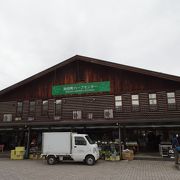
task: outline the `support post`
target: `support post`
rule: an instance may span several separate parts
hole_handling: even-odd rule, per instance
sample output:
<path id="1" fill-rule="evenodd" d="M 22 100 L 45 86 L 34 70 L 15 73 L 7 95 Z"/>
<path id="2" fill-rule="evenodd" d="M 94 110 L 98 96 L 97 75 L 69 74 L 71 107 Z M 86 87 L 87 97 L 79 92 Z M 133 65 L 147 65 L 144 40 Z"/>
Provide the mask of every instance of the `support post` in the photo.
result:
<path id="1" fill-rule="evenodd" d="M 28 127 L 27 130 L 27 142 L 26 146 L 25 159 L 28 159 L 29 157 L 30 141 L 30 127 Z"/>
<path id="2" fill-rule="evenodd" d="M 121 145 L 121 133 L 120 124 L 118 122 L 119 135 L 119 152 L 120 160 L 121 160 L 122 153 L 121 150 L 122 152 Z"/>

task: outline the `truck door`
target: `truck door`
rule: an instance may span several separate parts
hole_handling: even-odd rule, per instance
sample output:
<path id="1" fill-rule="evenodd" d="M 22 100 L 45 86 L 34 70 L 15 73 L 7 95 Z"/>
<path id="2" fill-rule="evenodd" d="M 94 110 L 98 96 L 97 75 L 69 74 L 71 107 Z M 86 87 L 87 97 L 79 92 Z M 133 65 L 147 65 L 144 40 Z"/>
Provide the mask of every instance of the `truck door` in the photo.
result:
<path id="1" fill-rule="evenodd" d="M 72 152 L 72 156 L 75 162 L 76 161 L 83 161 L 85 157 L 85 156 L 87 153 L 88 149 L 87 142 L 84 137 L 76 136 L 74 136 L 73 143 Z"/>

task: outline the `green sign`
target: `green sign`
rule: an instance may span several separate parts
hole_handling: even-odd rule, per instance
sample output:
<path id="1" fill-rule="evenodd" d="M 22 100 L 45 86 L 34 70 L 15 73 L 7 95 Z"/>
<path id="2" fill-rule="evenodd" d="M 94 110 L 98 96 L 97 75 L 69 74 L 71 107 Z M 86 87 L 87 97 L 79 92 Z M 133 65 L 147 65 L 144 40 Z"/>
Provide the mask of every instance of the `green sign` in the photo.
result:
<path id="1" fill-rule="evenodd" d="M 52 87 L 52 94 L 53 96 L 60 95 L 77 94 L 93 93 L 102 92 L 110 92 L 110 81 L 105 81 L 103 82 L 99 82 L 85 83 L 73 84 L 61 85 L 57 85 Z"/>

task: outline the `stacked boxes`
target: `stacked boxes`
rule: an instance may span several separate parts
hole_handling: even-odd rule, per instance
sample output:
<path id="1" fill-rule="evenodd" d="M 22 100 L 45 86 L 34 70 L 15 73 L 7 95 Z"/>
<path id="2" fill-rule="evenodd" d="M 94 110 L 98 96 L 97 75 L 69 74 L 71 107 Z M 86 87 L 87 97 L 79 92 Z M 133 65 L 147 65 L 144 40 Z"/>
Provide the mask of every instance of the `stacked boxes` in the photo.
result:
<path id="1" fill-rule="evenodd" d="M 123 150 L 122 155 L 122 159 L 125 160 L 133 160 L 134 158 L 134 154 L 133 150 Z"/>
<path id="2" fill-rule="evenodd" d="M 38 153 L 32 153 L 34 154 L 29 154 L 29 159 L 34 160 L 36 160 L 41 159 L 41 155 Z"/>
<path id="3" fill-rule="evenodd" d="M 15 150 L 11 150 L 11 157 L 9 157 L 13 160 L 20 160 L 24 159 L 25 149 L 25 147 L 16 147 Z"/>

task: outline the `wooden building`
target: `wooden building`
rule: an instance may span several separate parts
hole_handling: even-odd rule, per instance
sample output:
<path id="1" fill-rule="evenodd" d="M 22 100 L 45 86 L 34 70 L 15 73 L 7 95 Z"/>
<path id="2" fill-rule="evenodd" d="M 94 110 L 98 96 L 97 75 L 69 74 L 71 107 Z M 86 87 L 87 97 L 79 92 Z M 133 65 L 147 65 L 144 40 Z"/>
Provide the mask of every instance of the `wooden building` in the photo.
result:
<path id="1" fill-rule="evenodd" d="M 120 126 L 122 139 L 124 141 L 138 141 L 140 148 L 150 151 L 158 150 L 157 144 L 161 141 L 170 141 L 173 134 L 180 132 L 180 77 L 137 68 L 77 55 L 33 76 L 3 90 L 0 93 L 0 144 L 4 143 L 8 149 L 16 143 L 21 144 L 26 143 L 28 138 L 32 138 L 33 134 L 37 136 L 37 132 L 48 131 L 70 131 L 87 132 L 96 139 L 108 139 L 117 138 L 117 134 L 118 126 Z M 144 138 L 149 138 L 143 146 Z M 31 132 L 30 136 L 27 132 Z"/>

